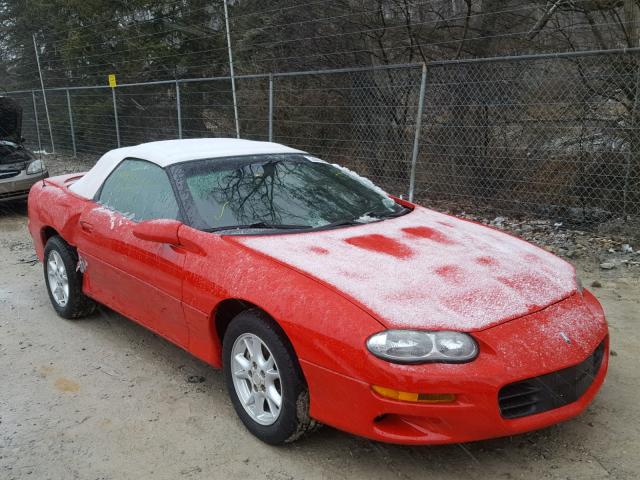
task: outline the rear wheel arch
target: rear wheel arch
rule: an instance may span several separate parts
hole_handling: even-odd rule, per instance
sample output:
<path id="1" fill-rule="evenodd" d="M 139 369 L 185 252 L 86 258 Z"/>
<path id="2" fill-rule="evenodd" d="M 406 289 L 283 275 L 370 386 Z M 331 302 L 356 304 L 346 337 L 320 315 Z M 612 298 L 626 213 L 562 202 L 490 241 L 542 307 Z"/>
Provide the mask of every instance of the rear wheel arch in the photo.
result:
<path id="1" fill-rule="evenodd" d="M 52 227 L 50 226 L 43 226 L 41 229 L 41 235 L 42 245 L 45 246 L 50 238 L 55 237 L 53 236 L 58 236 L 62 238 L 58 231 Z"/>

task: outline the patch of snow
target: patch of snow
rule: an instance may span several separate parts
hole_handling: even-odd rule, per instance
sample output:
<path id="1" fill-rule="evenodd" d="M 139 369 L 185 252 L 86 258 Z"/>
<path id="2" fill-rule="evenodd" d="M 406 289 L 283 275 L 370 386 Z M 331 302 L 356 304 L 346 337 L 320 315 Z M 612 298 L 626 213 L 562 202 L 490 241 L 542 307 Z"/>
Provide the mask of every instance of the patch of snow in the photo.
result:
<path id="1" fill-rule="evenodd" d="M 116 227 L 116 222 L 118 219 L 117 213 L 110 209 L 105 206 L 102 206 L 94 210 L 94 212 L 103 214 L 102 213 L 106 214 L 109 218 L 110 222 L 110 229 L 112 230 Z"/>
<path id="2" fill-rule="evenodd" d="M 85 273 L 88 264 L 87 263 L 86 259 L 80 255 L 78 257 L 78 262 L 76 268 L 76 272 L 78 272 Z"/>
<path id="3" fill-rule="evenodd" d="M 134 214 L 130 213 L 126 213 L 122 214 L 104 205 L 102 205 L 93 211 L 95 212 L 105 214 L 109 217 L 110 225 L 110 229 L 113 230 L 117 227 L 119 227 L 123 224 L 125 220 L 134 220 Z"/>
<path id="4" fill-rule="evenodd" d="M 337 164 L 331 164 L 335 167 L 359 182 L 368 188 L 375 191 L 384 198 L 388 198 L 389 194 L 376 185 L 369 179 L 360 175 L 349 169 L 345 167 L 341 166 Z M 392 199 L 389 205 L 393 205 L 395 203 Z"/>
<path id="5" fill-rule="evenodd" d="M 280 235 L 232 237 L 236 241 L 305 272 L 345 293 L 365 307 L 390 328 L 426 328 L 471 331 L 485 328 L 529 313 L 566 297 L 576 290 L 575 273 L 571 265 L 546 251 L 499 231 L 422 208 L 418 206 L 413 212 L 393 219 L 357 226 L 317 232 Z"/>
<path id="6" fill-rule="evenodd" d="M 356 219 L 356 222 L 361 223 L 368 223 L 375 222 L 380 220 L 379 218 L 368 215 L 363 215 Z"/>
<path id="7" fill-rule="evenodd" d="M 310 161 L 314 163 L 322 163 L 327 164 L 328 162 L 317 157 L 309 155 L 304 155 L 305 158 Z"/>

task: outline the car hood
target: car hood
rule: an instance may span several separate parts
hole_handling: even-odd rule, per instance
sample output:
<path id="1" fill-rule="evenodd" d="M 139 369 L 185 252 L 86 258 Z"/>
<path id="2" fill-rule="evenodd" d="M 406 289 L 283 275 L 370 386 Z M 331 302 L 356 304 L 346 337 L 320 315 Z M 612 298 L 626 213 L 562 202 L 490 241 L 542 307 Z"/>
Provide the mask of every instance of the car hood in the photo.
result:
<path id="1" fill-rule="evenodd" d="M 27 163 L 33 160 L 34 158 L 31 152 L 26 149 L 21 145 L 6 141 L 0 139 L 0 171 L 15 170 L 22 170 L 26 167 Z"/>
<path id="2" fill-rule="evenodd" d="M 22 107 L 14 100 L 10 98 L 0 96 L 0 140 L 3 140 L 16 143 L 21 143 L 22 112 Z"/>
<path id="3" fill-rule="evenodd" d="M 416 206 L 413 211 L 400 217 L 353 227 L 305 233 L 261 236 L 237 236 L 228 238 L 302 272 L 335 289 L 370 313 L 388 328 L 447 329 L 462 331 L 481 330 L 536 311 L 563 299 L 576 291 L 575 271 L 571 265 L 546 251 L 498 230 Z M 323 308 L 308 297 L 309 308 Z"/>

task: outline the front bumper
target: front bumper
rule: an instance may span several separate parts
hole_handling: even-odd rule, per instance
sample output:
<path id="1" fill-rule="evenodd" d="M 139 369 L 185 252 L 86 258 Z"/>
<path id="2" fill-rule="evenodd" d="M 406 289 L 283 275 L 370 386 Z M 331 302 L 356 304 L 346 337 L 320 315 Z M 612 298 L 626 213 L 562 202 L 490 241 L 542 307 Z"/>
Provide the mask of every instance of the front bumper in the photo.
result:
<path id="1" fill-rule="evenodd" d="M 473 334 L 480 345 L 480 356 L 468 364 L 395 365 L 372 359 L 371 376 L 366 381 L 339 374 L 308 362 L 301 362 L 310 389 L 311 416 L 321 422 L 349 432 L 375 440 L 403 444 L 434 444 L 457 443 L 512 435 L 541 428 L 567 420 L 580 414 L 591 402 L 604 381 L 608 365 L 609 345 L 607 326 L 598 302 L 586 291 L 584 299 L 578 294 L 540 312 Z M 500 390 L 507 385 L 576 366 L 590 357 L 601 343 L 603 348 L 601 363 L 591 383 L 575 401 L 541 412 L 514 418 L 505 418 L 501 412 L 498 399 Z M 395 401 L 378 396 L 371 388 L 372 384 L 416 393 L 454 393 L 457 401 L 450 404 L 421 404 Z"/>
<path id="2" fill-rule="evenodd" d="M 0 179 L 0 202 L 5 201 L 18 200 L 27 198 L 31 186 L 38 182 L 49 177 L 48 170 L 40 173 L 28 175 L 24 169 L 18 175 L 8 178 Z"/>

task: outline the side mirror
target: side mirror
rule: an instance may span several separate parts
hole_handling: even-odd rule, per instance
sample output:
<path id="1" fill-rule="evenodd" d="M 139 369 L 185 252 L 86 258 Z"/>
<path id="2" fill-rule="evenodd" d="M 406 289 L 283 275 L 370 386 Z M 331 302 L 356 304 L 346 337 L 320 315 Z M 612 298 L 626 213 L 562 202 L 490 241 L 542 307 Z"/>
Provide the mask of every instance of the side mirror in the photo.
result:
<path id="1" fill-rule="evenodd" d="M 153 242 L 175 245 L 179 245 L 178 229 L 182 226 L 181 221 L 165 219 L 159 219 L 153 220 L 144 221 L 135 225 L 133 229 L 133 235 L 140 239 Z"/>

